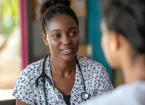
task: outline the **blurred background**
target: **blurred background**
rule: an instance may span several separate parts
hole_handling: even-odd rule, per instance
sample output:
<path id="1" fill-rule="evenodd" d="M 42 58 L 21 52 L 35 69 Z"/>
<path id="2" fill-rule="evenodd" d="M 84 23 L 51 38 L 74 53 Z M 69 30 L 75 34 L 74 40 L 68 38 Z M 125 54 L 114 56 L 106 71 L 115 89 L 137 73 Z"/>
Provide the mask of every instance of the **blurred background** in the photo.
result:
<path id="1" fill-rule="evenodd" d="M 6 105 L 6 102 L 8 103 L 7 105 L 14 105 L 15 101 L 14 102 L 14 97 L 11 95 L 17 78 L 18 78 L 19 74 L 23 68 L 24 68 L 29 64 L 33 62 L 41 59 L 45 57 L 45 55 L 49 52 L 42 40 L 40 35 L 41 35 L 39 19 L 39 11 L 42 0 L 0 0 L 0 105 Z M 86 56 L 95 60 L 103 64 L 105 67 L 114 86 L 115 87 L 123 83 L 122 75 L 121 71 L 114 71 L 110 68 L 105 59 L 102 51 L 101 44 L 101 40 L 100 21 L 101 17 L 100 13 L 99 4 L 100 0 L 72 0 L 72 8 L 76 13 L 78 17 L 80 26 L 80 36 L 81 42 L 80 47 L 77 55 Z"/>

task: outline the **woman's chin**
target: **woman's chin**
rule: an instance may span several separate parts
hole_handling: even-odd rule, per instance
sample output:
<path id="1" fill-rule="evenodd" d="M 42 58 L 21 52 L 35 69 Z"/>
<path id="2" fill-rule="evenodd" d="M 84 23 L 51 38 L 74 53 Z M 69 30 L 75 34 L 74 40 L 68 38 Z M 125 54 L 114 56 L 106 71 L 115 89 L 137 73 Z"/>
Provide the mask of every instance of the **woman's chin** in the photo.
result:
<path id="1" fill-rule="evenodd" d="M 65 62 L 69 62 L 73 61 L 76 55 L 64 55 L 60 57 L 62 58 L 61 59 Z"/>

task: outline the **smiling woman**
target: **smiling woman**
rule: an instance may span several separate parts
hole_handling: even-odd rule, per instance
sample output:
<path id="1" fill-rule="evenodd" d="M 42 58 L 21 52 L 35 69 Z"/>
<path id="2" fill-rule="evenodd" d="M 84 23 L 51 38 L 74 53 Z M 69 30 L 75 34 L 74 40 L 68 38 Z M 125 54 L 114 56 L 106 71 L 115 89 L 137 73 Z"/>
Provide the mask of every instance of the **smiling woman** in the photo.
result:
<path id="1" fill-rule="evenodd" d="M 27 66 L 22 72 L 19 78 L 16 83 L 13 94 L 17 99 L 17 105 L 45 105 L 51 104 L 52 105 L 77 105 L 83 102 L 92 97 L 101 95 L 102 94 L 113 89 L 112 85 L 104 68 L 101 64 L 85 57 L 77 56 L 79 45 L 79 25 L 77 17 L 74 11 L 70 7 L 70 0 L 45 0 L 42 4 L 40 14 L 41 12 L 41 17 L 40 21 L 42 29 L 42 33 L 41 36 L 44 41 L 46 45 L 50 50 L 50 54 L 43 59 L 39 61 L 33 63 Z"/>
<path id="2" fill-rule="evenodd" d="M 49 46 L 51 52 L 51 56 L 53 57 L 57 57 L 57 58 L 65 61 L 69 61 L 71 62 L 74 58 L 75 57 L 78 50 L 79 44 L 79 36 L 78 25 L 76 23 L 70 16 L 66 15 L 56 15 L 58 16 L 54 16 L 56 17 L 52 19 L 51 20 L 48 25 L 46 31 L 49 35 L 47 36 L 43 34 L 41 35 L 46 45 L 50 45 Z"/>

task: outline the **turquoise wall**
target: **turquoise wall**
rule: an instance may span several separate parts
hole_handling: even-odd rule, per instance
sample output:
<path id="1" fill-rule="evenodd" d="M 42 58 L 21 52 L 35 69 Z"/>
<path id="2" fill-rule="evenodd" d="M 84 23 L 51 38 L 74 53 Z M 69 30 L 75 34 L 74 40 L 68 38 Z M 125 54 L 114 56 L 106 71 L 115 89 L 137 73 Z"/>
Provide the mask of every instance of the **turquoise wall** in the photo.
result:
<path id="1" fill-rule="evenodd" d="M 88 44 L 92 45 L 92 59 L 93 59 L 103 64 L 103 65 L 106 69 L 108 73 L 111 80 L 113 81 L 112 72 L 112 70 L 106 61 L 106 60 L 103 53 L 101 46 L 101 38 L 100 23 L 100 18 L 101 20 L 99 5 L 100 0 L 87 0 L 87 17 L 88 15 L 87 20 L 87 40 Z"/>

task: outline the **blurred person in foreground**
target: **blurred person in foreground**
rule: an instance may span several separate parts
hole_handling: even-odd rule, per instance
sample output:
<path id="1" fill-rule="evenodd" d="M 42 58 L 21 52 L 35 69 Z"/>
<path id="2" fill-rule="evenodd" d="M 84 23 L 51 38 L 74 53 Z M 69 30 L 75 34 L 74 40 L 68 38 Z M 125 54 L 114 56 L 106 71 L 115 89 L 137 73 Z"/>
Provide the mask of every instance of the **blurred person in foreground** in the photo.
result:
<path id="1" fill-rule="evenodd" d="M 125 84 L 117 87 L 114 91 L 108 93 L 101 96 L 97 98 L 94 98 L 90 100 L 83 104 L 84 105 L 145 105 L 145 0 L 103 0 L 101 5 L 102 13 L 102 21 L 101 25 L 102 33 L 102 46 L 107 60 L 111 67 L 115 69 L 121 69 L 123 73 Z"/>

